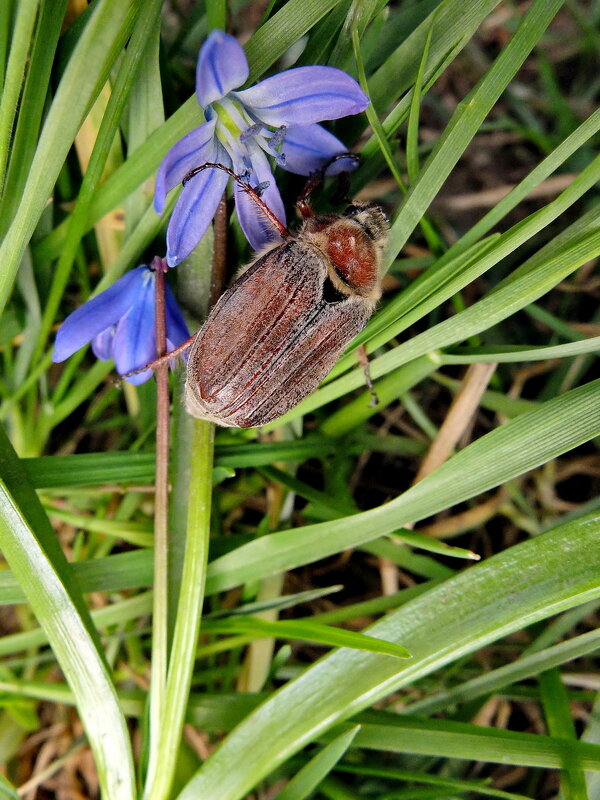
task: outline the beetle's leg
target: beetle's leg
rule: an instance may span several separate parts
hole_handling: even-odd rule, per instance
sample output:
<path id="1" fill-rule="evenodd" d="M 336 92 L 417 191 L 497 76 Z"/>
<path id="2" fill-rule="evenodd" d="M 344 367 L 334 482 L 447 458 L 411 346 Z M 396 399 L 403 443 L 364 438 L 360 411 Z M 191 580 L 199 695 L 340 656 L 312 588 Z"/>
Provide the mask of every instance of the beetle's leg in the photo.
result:
<path id="1" fill-rule="evenodd" d="M 183 187 L 193 177 L 206 169 L 221 169 L 230 175 L 250 197 L 258 208 L 267 218 L 276 229 L 282 238 L 285 239 L 289 237 L 289 233 L 287 229 L 276 216 L 261 198 L 259 192 L 237 174 L 230 168 L 224 165 L 217 163 L 207 162 L 189 171 L 184 177 L 182 181 Z M 263 191 L 266 186 L 262 185 L 257 188 Z"/>
<path id="2" fill-rule="evenodd" d="M 179 356 L 191 347 L 196 337 L 196 334 L 194 334 L 186 340 L 180 345 L 169 352 L 149 363 L 141 367 L 118 376 L 120 380 L 140 373 L 148 369 L 153 369 L 153 370 L 169 361 L 173 358 Z"/>
<path id="3" fill-rule="evenodd" d="M 299 213 L 304 219 L 314 216 L 314 212 L 310 203 L 310 196 L 323 180 L 327 170 L 334 163 L 342 159 L 351 159 L 357 163 L 359 159 L 358 155 L 350 152 L 346 152 L 335 156 L 330 159 L 318 170 L 312 173 L 309 178 L 297 200 L 296 206 Z"/>
<path id="4" fill-rule="evenodd" d="M 357 351 L 359 362 L 363 369 L 367 387 L 371 395 L 370 407 L 374 408 L 380 403 L 370 374 L 370 365 L 365 345 L 360 345 Z"/>

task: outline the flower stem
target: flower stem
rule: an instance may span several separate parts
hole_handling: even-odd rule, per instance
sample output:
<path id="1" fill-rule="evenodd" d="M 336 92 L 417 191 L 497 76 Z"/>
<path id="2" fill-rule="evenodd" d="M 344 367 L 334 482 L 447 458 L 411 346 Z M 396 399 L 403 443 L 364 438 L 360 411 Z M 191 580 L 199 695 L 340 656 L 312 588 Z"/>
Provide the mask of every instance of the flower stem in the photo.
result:
<path id="1" fill-rule="evenodd" d="M 158 762 L 160 733 L 164 720 L 168 657 L 168 487 L 170 410 L 169 403 L 168 362 L 158 366 L 155 372 L 157 384 L 157 414 L 154 539 L 154 584 L 152 630 L 152 659 L 150 693 L 150 733 L 149 776 Z M 167 268 L 165 259 L 155 258 L 152 265 L 156 273 L 156 294 L 155 313 L 156 347 L 158 357 L 165 355 L 166 346 L 165 272 Z"/>
<path id="2" fill-rule="evenodd" d="M 144 800 L 167 800 L 170 796 L 188 700 L 195 659 L 204 591 L 208 550 L 212 485 L 212 461 L 214 426 L 206 421 L 194 419 L 186 543 L 179 600 L 165 695 L 165 708 L 169 712 L 160 729 L 152 731 L 157 738 L 154 747 L 158 757 L 153 770 L 149 770 Z"/>
<path id="3" fill-rule="evenodd" d="M 214 242 L 213 261 L 211 279 L 211 290 L 209 302 L 211 308 L 216 303 L 222 292 L 225 281 L 226 257 L 227 217 L 227 198 L 226 193 L 224 193 L 217 208 L 214 224 Z"/>
<path id="4" fill-rule="evenodd" d="M 143 800 L 167 800 L 171 794 L 195 661 L 204 595 L 210 530 L 214 436 L 214 424 L 194 418 L 191 451 L 186 540 L 175 624 L 165 684 L 161 684 L 159 702 L 164 714 L 156 728 L 151 698 L 151 724 L 150 757 Z M 224 196 L 217 211 L 210 304 L 214 304 L 223 284 L 226 259 L 226 204 Z M 168 632 L 166 610 L 167 586 L 162 601 L 156 598 L 160 588 L 155 584 L 155 615 L 158 605 L 165 609 L 164 630 L 166 651 Z"/>

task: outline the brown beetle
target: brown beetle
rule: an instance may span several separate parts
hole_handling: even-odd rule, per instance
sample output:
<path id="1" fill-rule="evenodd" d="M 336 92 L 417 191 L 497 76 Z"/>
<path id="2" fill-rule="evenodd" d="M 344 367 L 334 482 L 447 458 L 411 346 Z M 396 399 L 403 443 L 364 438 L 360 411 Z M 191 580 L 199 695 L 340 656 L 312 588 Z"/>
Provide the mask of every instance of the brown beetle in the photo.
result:
<path id="1" fill-rule="evenodd" d="M 380 296 L 379 271 L 382 250 L 388 231 L 388 220 L 380 207 L 358 202 L 349 205 L 342 215 L 313 215 L 308 202 L 299 202 L 299 209 L 305 219 L 297 234 L 291 234 L 273 216 L 251 189 L 266 216 L 278 229 L 284 241 L 259 255 L 220 298 L 197 334 L 188 359 L 185 393 L 187 410 L 194 416 L 225 426 L 246 427 L 260 426 L 280 417 L 313 391 L 336 363 L 348 344 L 366 325 Z"/>

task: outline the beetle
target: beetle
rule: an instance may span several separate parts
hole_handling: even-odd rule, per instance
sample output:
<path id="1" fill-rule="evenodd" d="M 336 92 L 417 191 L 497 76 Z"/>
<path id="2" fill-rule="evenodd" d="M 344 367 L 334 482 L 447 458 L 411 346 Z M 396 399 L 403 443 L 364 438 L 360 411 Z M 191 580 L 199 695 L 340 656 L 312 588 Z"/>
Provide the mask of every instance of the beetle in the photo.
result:
<path id="1" fill-rule="evenodd" d="M 379 274 L 382 253 L 389 227 L 386 215 L 379 206 L 358 202 L 351 203 L 341 215 L 330 214 L 314 215 L 307 197 L 315 181 L 313 176 L 297 205 L 304 221 L 296 233 L 290 233 L 265 205 L 256 191 L 222 164 L 204 164 L 187 174 L 184 182 L 205 168 L 221 168 L 229 172 L 253 198 L 261 211 L 277 229 L 282 240 L 261 253 L 241 272 L 233 284 L 215 304 L 193 342 L 187 363 L 185 402 L 190 415 L 225 426 L 244 428 L 264 425 L 283 415 L 316 389 L 340 357 L 348 344 L 366 325 L 381 294 Z"/>

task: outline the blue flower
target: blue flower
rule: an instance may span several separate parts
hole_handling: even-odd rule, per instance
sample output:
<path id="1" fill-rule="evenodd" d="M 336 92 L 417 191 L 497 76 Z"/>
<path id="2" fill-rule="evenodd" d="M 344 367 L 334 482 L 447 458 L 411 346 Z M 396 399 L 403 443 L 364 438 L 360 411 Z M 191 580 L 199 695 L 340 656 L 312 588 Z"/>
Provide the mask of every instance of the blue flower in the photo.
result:
<path id="1" fill-rule="evenodd" d="M 333 157 L 348 151 L 341 141 L 316 123 L 362 112 L 368 104 L 368 99 L 354 79 L 341 70 L 324 66 L 309 66 L 289 69 L 242 91 L 233 91 L 248 79 L 249 69 L 243 49 L 236 39 L 217 29 L 212 32 L 201 49 L 197 65 L 196 94 L 207 121 L 173 146 L 161 164 L 157 175 L 154 205 L 159 214 L 164 209 L 166 194 L 181 182 L 191 170 L 205 163 L 219 163 L 231 168 L 253 186 L 269 183 L 262 193 L 263 200 L 280 220 L 285 223 L 284 206 L 273 177 L 267 154 L 274 156 L 278 166 L 304 176 L 322 167 Z M 197 174 L 186 183 L 176 204 L 167 232 L 167 259 L 170 266 L 175 266 L 191 252 L 210 224 L 228 180 L 227 174 L 220 170 L 208 169 Z M 260 249 L 278 236 L 263 218 L 248 195 L 236 184 L 235 203 L 240 224 L 253 249 Z M 328 175 L 356 167 L 355 161 L 340 159 L 328 169 Z"/>
<path id="2" fill-rule="evenodd" d="M 63 361 L 91 340 L 93 353 L 101 360 L 114 358 L 117 371 L 124 374 L 144 366 L 156 358 L 155 315 L 155 293 L 156 271 L 144 265 L 131 270 L 106 290 L 97 295 L 69 315 L 58 330 L 53 355 L 53 362 Z M 189 337 L 188 329 L 170 288 L 166 285 L 166 309 L 167 351 L 173 350 Z M 132 384 L 140 384 L 151 378 L 152 370 L 147 370 L 125 379 Z"/>

